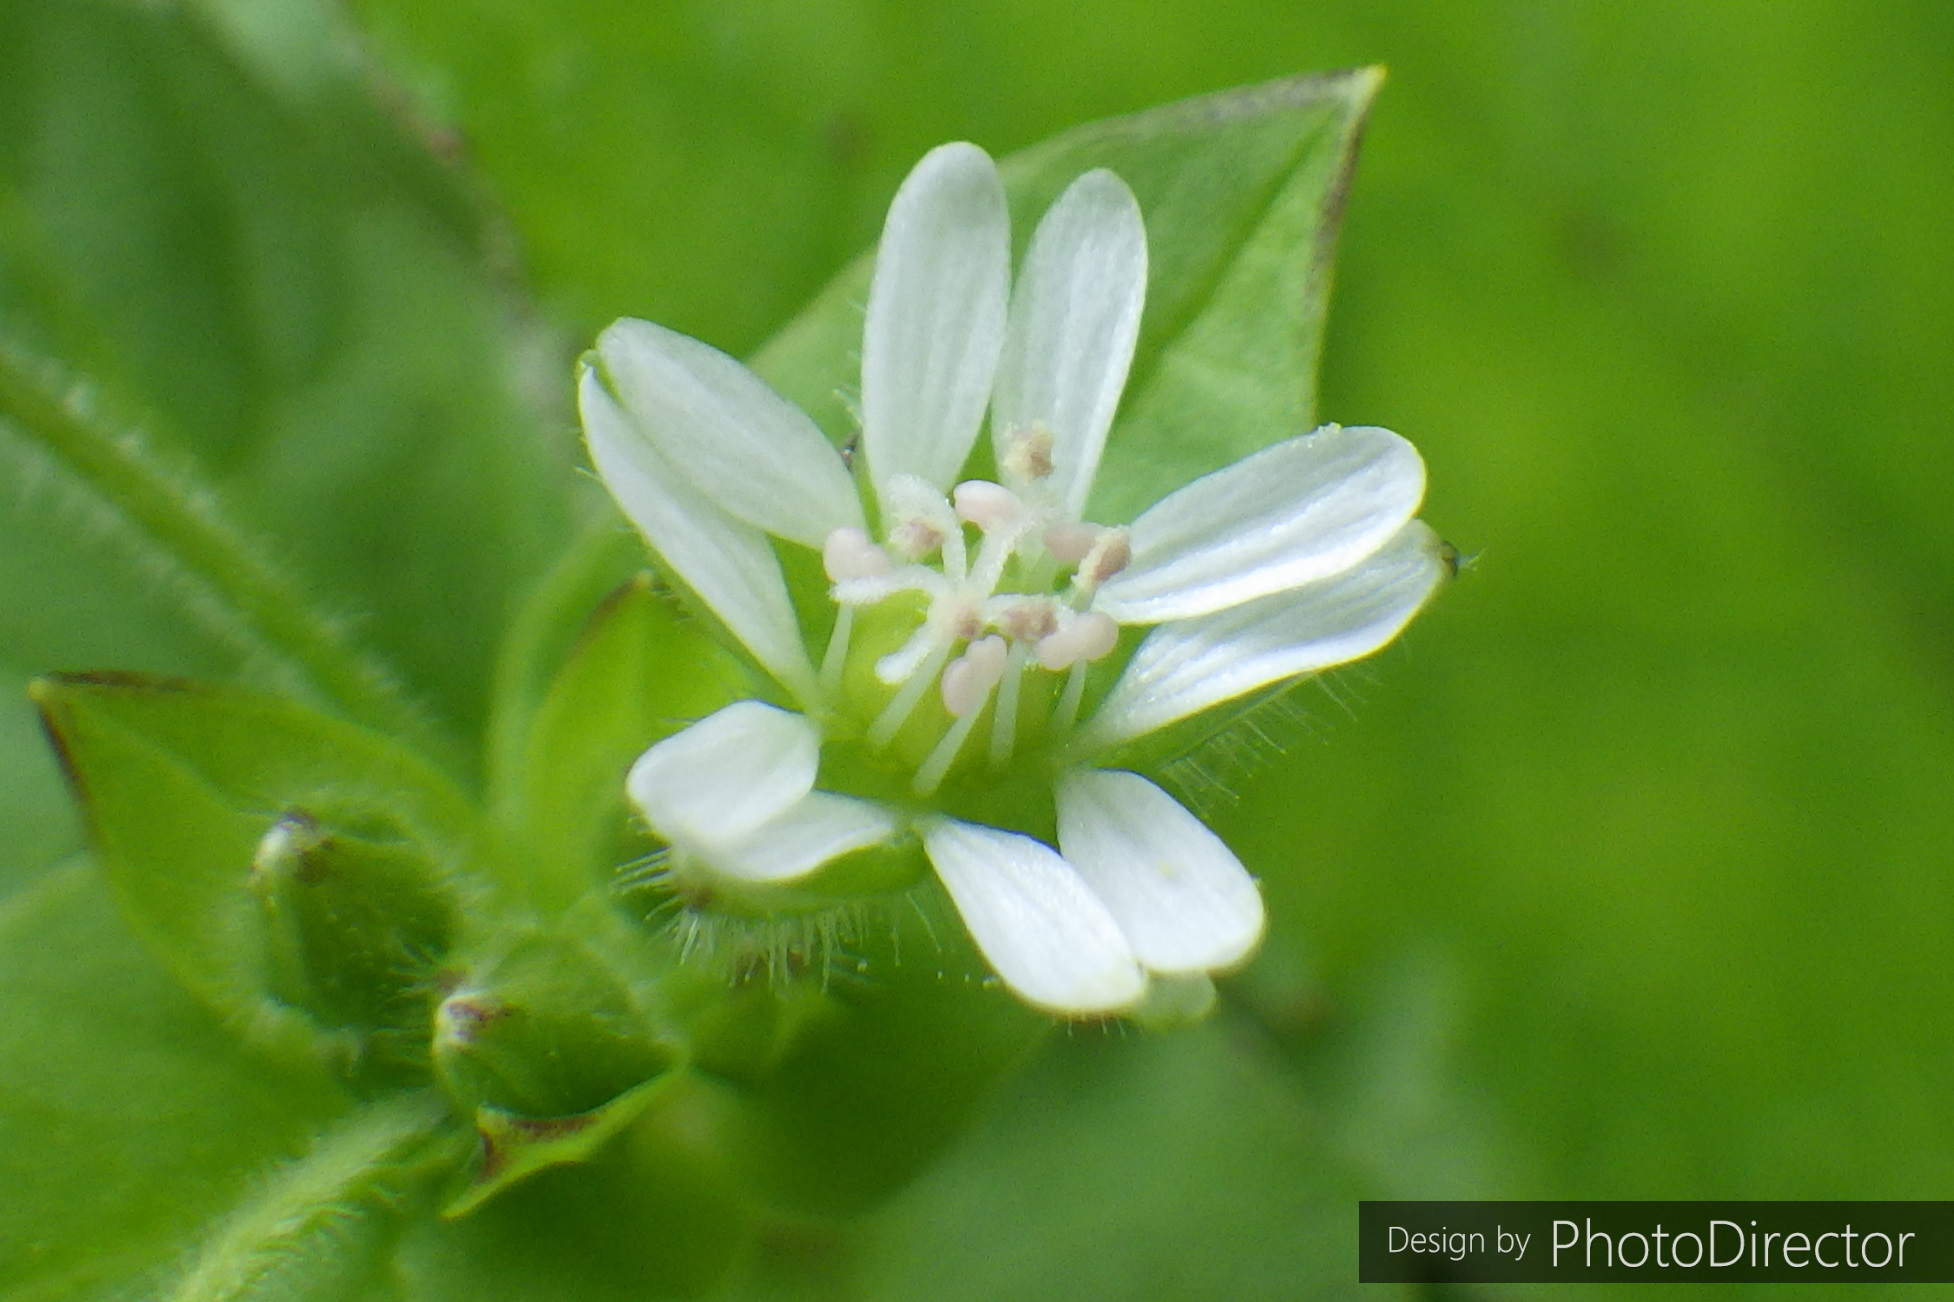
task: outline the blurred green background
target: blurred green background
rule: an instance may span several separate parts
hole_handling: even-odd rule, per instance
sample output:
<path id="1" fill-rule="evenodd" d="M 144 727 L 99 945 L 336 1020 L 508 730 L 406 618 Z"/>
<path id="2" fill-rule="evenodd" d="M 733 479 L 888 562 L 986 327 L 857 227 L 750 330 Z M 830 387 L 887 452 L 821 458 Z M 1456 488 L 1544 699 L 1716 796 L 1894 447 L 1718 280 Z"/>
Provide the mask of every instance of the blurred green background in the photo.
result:
<path id="1" fill-rule="evenodd" d="M 1290 1297 L 1309 1262 L 1345 1280 L 1349 1191 L 1389 1197 L 1936 1198 L 1954 1185 L 1954 181 L 1954 8 L 1931 0 L 1359 2 L 718 0 L 362 0 L 129 5 L 7 0 L 0 12 L 0 325 L 85 373 L 189 464 L 396 659 L 447 685 L 429 709 L 466 727 L 478 717 L 496 621 L 561 539 L 573 460 L 567 361 L 609 319 L 628 312 L 749 352 L 872 238 L 897 179 L 934 142 L 967 137 L 1001 155 L 1084 120 L 1296 71 L 1381 62 L 1389 68 L 1344 221 L 1320 416 L 1403 431 L 1431 463 L 1430 520 L 1480 563 L 1389 654 L 1302 695 L 1311 726 L 1215 816 L 1267 885 L 1276 932 L 1223 1019 L 1183 1038 L 1070 1036 L 989 1123 L 875 1227 L 869 1276 L 886 1296 Z M 119 561 L 114 522 L 77 525 L 59 474 L 7 462 L 0 655 L 10 673 L 107 665 L 225 674 L 250 671 L 250 651 L 177 614 L 174 588 Z M 6 707 L 4 828 L 16 882 L 76 848 L 73 821 L 46 812 L 59 787 L 19 698 Z M 431 587 L 450 594 L 451 621 L 433 629 L 410 613 Z M 434 502 L 408 525 L 390 504 Z"/>

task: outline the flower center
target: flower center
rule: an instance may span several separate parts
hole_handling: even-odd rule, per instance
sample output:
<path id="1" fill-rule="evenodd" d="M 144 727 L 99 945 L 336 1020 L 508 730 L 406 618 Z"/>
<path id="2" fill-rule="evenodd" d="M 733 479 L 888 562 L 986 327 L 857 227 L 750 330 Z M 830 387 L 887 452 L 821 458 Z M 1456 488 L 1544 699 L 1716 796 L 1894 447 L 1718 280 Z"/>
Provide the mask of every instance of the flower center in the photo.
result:
<path id="1" fill-rule="evenodd" d="M 1055 734 L 1069 731 L 1077 717 L 1088 666 L 1113 651 L 1119 637 L 1116 622 L 1090 605 L 1099 586 L 1126 566 L 1130 555 L 1125 531 L 1068 519 L 1046 483 L 1052 469 L 1050 433 L 1034 428 L 1011 439 L 999 468 L 1008 484 L 974 479 L 957 484 L 948 498 L 917 477 L 898 476 L 887 486 L 882 544 L 855 527 L 837 528 L 827 539 L 822 554 L 839 617 L 821 672 L 831 695 L 841 686 L 856 611 L 907 593 L 924 597 L 922 618 L 899 647 L 874 661 L 874 679 L 888 691 L 864 733 L 871 746 L 886 749 L 910 720 L 933 686 L 951 721 L 916 769 L 912 786 L 923 796 L 937 789 L 992 701 L 989 762 L 1001 768 L 1016 750 L 1023 712 L 1041 708 L 1054 691 L 1025 691 L 1028 675 L 1064 676 L 1049 715 L 1041 720 Z"/>

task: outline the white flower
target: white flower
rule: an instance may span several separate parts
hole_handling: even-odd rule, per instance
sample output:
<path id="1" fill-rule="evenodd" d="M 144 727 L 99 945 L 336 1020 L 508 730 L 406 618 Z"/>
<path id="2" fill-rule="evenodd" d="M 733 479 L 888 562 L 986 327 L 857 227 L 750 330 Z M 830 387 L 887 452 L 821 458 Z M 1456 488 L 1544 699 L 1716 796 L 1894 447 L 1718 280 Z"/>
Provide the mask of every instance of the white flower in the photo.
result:
<path id="1" fill-rule="evenodd" d="M 1280 442 L 1171 493 L 1123 529 L 1081 519 L 1138 337 L 1147 250 L 1138 206 L 1123 182 L 1105 170 L 1080 176 L 1038 224 L 1013 294 L 1005 197 L 994 164 L 977 147 L 956 143 L 929 153 L 897 193 L 879 249 L 862 350 L 862 500 L 848 465 L 806 416 L 728 355 L 652 324 L 624 319 L 605 332 L 579 383 L 590 453 L 608 487 L 668 568 L 801 705 L 801 714 L 752 700 L 735 704 L 649 749 L 630 774 L 629 794 L 686 870 L 752 883 L 788 881 L 911 829 L 999 977 L 1032 1004 L 1073 1015 L 1129 1009 L 1146 994 L 1149 974 L 1199 976 L 1242 961 L 1260 938 L 1264 916 L 1256 885 L 1220 839 L 1151 781 L 1094 762 L 1128 741 L 1243 694 L 1371 653 L 1398 633 L 1450 571 L 1444 547 L 1415 516 L 1424 468 L 1410 444 L 1385 429 L 1329 427 Z M 933 796 L 1010 770 L 1014 763 L 1044 764 L 1053 775 L 1057 843 L 951 816 Z M 819 670 L 810 657 L 771 538 L 820 551 L 837 609 Z M 909 774 L 910 800 L 816 789 L 831 741 Z M 1089 717 L 1077 722 L 1093 666 L 1116 649 L 1122 625 L 1154 625 Z M 957 482 L 988 408 L 998 481 Z M 879 621 L 882 655 L 858 652 L 857 618 Z M 965 744 L 988 716 L 987 745 Z"/>

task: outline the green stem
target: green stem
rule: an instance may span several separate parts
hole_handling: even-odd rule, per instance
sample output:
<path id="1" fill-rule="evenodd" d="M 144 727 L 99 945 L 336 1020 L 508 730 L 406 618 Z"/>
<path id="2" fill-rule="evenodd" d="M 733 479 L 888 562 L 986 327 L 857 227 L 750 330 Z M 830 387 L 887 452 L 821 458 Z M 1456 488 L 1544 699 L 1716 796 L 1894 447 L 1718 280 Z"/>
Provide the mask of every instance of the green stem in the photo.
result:
<path id="1" fill-rule="evenodd" d="M 428 720 L 405 698 L 383 664 L 352 645 L 342 630 L 307 604 L 294 584 L 267 561 L 253 541 L 218 514 L 212 493 L 159 464 L 134 435 L 111 429 L 75 395 L 63 397 L 61 379 L 47 365 L 31 362 L 10 348 L 0 348 L 0 413 L 59 466 L 89 488 L 133 530 L 153 542 L 170 564 L 198 589 L 199 601 L 188 604 L 218 637 L 249 655 L 269 661 L 293 688 L 373 728 L 417 742 L 450 760 L 453 748 L 435 734 Z"/>

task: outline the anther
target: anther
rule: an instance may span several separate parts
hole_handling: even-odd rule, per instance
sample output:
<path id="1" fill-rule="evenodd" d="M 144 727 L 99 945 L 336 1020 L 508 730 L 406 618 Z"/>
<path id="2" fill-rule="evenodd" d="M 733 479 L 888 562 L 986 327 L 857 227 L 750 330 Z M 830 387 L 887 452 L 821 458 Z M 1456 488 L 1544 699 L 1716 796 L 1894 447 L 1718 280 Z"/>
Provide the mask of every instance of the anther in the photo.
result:
<path id="1" fill-rule="evenodd" d="M 1007 656 L 1006 642 L 1002 637 L 992 635 L 974 642 L 944 669 L 939 686 L 945 710 L 958 719 L 981 707 L 1004 673 Z"/>
<path id="2" fill-rule="evenodd" d="M 872 541 L 864 530 L 851 526 L 842 526 L 831 531 L 823 545 L 823 560 L 826 573 L 831 582 L 880 577 L 891 573 L 893 565 L 888 555 Z"/>
<path id="3" fill-rule="evenodd" d="M 981 480 L 970 480 L 959 484 L 953 489 L 952 498 L 957 517 L 988 533 L 996 530 L 1013 528 L 1023 516 L 1025 506 L 1016 494 L 999 484 Z"/>
<path id="4" fill-rule="evenodd" d="M 946 534 L 926 520 L 913 519 L 901 521 L 890 532 L 889 542 L 892 549 L 900 556 L 907 560 L 919 560 L 937 551 L 944 543 Z"/>
<path id="5" fill-rule="evenodd" d="M 1090 592 L 1126 568 L 1131 559 L 1131 548 L 1127 531 L 1122 528 L 1111 528 L 1104 531 L 1081 562 L 1075 577 L 1081 588 Z"/>
<path id="6" fill-rule="evenodd" d="M 901 560 L 919 560 L 942 548 L 946 550 L 945 561 L 950 561 L 949 550 L 953 546 L 960 554 L 962 543 L 959 527 L 949 506 L 939 491 L 917 476 L 902 474 L 894 477 L 888 486 L 885 503 L 888 545 Z"/>
<path id="7" fill-rule="evenodd" d="M 1058 623 L 1058 605 L 1051 597 L 1013 597 L 999 597 L 987 606 L 986 613 L 989 624 L 1014 642 L 1036 643 L 1056 631 Z"/>
<path id="8" fill-rule="evenodd" d="M 1103 612 L 1091 611 L 1060 617 L 1057 629 L 1037 643 L 1035 652 L 1040 664 L 1049 670 L 1057 671 L 1098 659 L 1109 653 L 1118 641 L 1118 625 Z"/>
<path id="9" fill-rule="evenodd" d="M 1063 521 L 1047 526 L 1041 538 L 1050 554 L 1062 564 L 1075 566 L 1087 558 L 1105 530 L 1102 526 L 1081 522 Z"/>
<path id="10" fill-rule="evenodd" d="M 1049 477 L 1054 468 L 1052 454 L 1055 440 L 1052 431 L 1041 423 L 1035 423 L 1028 428 L 1012 431 L 999 467 L 1007 481 L 1026 484 Z"/>

